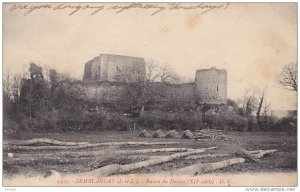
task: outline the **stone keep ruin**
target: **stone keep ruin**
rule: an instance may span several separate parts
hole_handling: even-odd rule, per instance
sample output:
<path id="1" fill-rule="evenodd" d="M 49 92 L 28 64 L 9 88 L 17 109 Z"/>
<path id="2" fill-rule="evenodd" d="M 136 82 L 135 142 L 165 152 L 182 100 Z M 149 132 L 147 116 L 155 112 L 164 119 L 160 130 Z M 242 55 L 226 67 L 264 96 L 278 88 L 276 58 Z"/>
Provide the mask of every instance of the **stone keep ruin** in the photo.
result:
<path id="1" fill-rule="evenodd" d="M 201 103 L 216 104 L 226 103 L 227 97 L 227 71 L 223 69 L 220 70 L 213 67 L 209 69 L 207 69 L 197 70 L 195 80 L 196 94 L 199 99 Z"/>
<path id="2" fill-rule="evenodd" d="M 118 83 L 131 83 L 144 80 L 146 72 L 145 65 L 145 61 L 143 58 L 106 54 L 102 54 L 87 62 L 85 65 L 83 81 L 88 82 L 97 82 L 98 86 L 91 86 L 90 92 L 95 96 L 91 97 L 101 97 L 101 93 L 109 91 L 107 84 L 101 87 L 101 83 L 106 82 Z M 172 96 L 177 97 L 179 93 L 188 100 L 194 100 L 201 104 L 225 104 L 227 100 L 227 71 L 223 69 L 218 69 L 214 67 L 208 69 L 196 70 L 195 80 L 193 83 L 189 83 L 169 85 L 163 85 L 162 91 L 166 98 L 172 99 Z M 153 89 L 158 89 L 161 83 L 156 82 L 152 86 Z M 117 86 L 122 86 L 121 84 L 117 85 Z M 93 93 L 99 94 L 97 96 Z M 113 85 L 114 89 L 116 85 Z"/>
<path id="3" fill-rule="evenodd" d="M 142 58 L 125 56 L 105 54 L 101 54 L 101 55 L 87 62 L 85 65 L 83 80 L 85 81 L 89 81 L 106 82 L 104 81 L 113 82 L 124 82 L 129 83 L 139 81 L 145 77 L 145 60 Z"/>

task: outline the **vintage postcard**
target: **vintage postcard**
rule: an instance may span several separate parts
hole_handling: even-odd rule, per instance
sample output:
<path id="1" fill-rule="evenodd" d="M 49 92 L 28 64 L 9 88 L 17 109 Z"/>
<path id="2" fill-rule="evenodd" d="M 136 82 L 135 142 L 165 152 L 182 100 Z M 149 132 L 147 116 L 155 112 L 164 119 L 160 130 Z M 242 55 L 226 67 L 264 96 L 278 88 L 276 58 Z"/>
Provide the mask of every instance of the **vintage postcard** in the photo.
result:
<path id="1" fill-rule="evenodd" d="M 297 3 L 107 3 L 3 3 L 3 145 L 3 186 L 197 186 L 282 186 L 294 191 L 297 184 L 297 75 Z"/>

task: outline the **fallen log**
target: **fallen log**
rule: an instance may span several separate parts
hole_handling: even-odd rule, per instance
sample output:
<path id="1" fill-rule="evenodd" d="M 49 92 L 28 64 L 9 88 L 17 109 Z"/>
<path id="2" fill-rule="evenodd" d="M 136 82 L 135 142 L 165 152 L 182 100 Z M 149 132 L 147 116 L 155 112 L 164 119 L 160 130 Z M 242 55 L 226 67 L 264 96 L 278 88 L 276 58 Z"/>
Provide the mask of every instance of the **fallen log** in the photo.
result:
<path id="1" fill-rule="evenodd" d="M 193 155 L 185 157 L 184 159 L 189 160 L 193 160 L 207 158 L 211 158 L 224 157 L 232 156 L 229 154 L 208 154 L 204 155 Z"/>
<path id="2" fill-rule="evenodd" d="M 185 160 L 192 160 L 208 158 L 226 157 L 231 156 L 230 154 L 207 154 L 205 155 L 193 155 L 184 157 Z M 157 156 L 143 155 L 134 155 L 132 156 L 128 156 L 128 159 L 134 159 L 132 160 L 139 159 L 147 159 L 159 157 L 161 156 Z"/>
<path id="3" fill-rule="evenodd" d="M 99 151 L 63 151 L 55 152 L 55 154 L 51 153 L 41 154 L 21 154 L 15 153 L 14 157 L 25 159 L 23 160 L 29 159 L 34 156 L 34 157 L 42 159 L 49 157 L 51 157 L 55 155 L 57 157 L 64 157 L 75 158 L 90 157 L 105 156 L 108 150 L 110 150 L 109 153 L 112 153 L 116 155 L 134 155 L 151 153 L 164 152 L 185 152 L 193 149 L 181 148 L 160 148 L 156 149 L 150 149 L 130 150 L 125 150 L 119 151 L 107 149 Z"/>
<path id="4" fill-rule="evenodd" d="M 108 165 L 94 170 L 92 171 L 76 174 L 76 177 L 85 177 L 89 176 L 94 177 L 103 177 L 118 174 L 124 173 L 145 167 L 146 167 L 163 163 L 171 161 L 175 159 L 181 158 L 187 156 L 203 152 L 210 149 L 214 149 L 217 147 L 213 147 L 211 148 L 197 149 L 186 151 L 188 152 L 177 153 L 165 156 L 159 156 L 143 161 L 135 163 L 127 164 L 123 165 L 117 164 Z"/>
<path id="5" fill-rule="evenodd" d="M 253 155 L 257 158 L 263 158 L 265 155 L 276 152 L 278 150 L 274 149 L 271 149 L 273 150 L 260 150 L 259 153 Z M 251 154 L 251 151 L 250 152 Z"/>
<path id="6" fill-rule="evenodd" d="M 4 146 L 4 150 L 47 150 L 68 150 L 81 149 L 97 147 L 108 146 L 114 146 L 133 145 L 147 146 L 156 145 L 163 145 L 180 144 L 177 142 L 109 142 L 105 143 L 95 143 L 87 144 L 72 146 Z"/>
<path id="7" fill-rule="evenodd" d="M 251 153 L 242 146 L 241 146 L 239 141 L 237 140 L 232 140 L 230 138 L 228 142 L 224 143 L 231 152 L 237 156 L 240 157 L 246 158 L 246 159 L 251 161 L 253 162 L 260 163 L 259 157 L 258 159 L 255 155 L 252 155 L 255 153 Z"/>
<path id="8" fill-rule="evenodd" d="M 166 152 L 185 152 L 191 149 L 183 148 L 159 148 L 157 149 L 148 149 L 132 150 L 128 150 L 116 151 L 115 154 L 118 155 L 131 155 L 142 154 L 149 153 Z M 96 156 L 103 155 L 103 151 L 86 151 L 88 152 L 83 152 L 79 154 L 75 152 L 76 153 L 69 153 L 68 156 L 73 157 L 79 157 Z"/>
<path id="9" fill-rule="evenodd" d="M 195 134 L 223 134 L 223 132 L 207 131 L 197 131 L 199 132 L 195 132 Z"/>
<path id="10" fill-rule="evenodd" d="M 212 140 L 208 139 L 202 138 L 204 139 L 201 138 L 200 139 L 196 139 L 194 140 L 199 141 L 208 142 Z"/>
<path id="11" fill-rule="evenodd" d="M 185 159 L 190 160 L 200 159 L 207 158 L 225 157 L 228 157 L 232 155 L 230 154 L 206 154 L 204 155 L 193 155 L 185 157 Z M 278 150 L 273 149 L 271 150 L 259 150 L 251 151 L 247 151 L 247 153 L 251 154 L 256 158 L 258 159 L 263 157 L 268 154 L 276 152 Z"/>
<path id="12" fill-rule="evenodd" d="M 196 136 L 195 139 L 210 139 L 211 137 L 212 136 L 204 135 L 206 136 L 202 135 L 200 136 Z"/>
<path id="13" fill-rule="evenodd" d="M 214 135 L 222 135 L 218 133 L 209 133 L 199 132 L 195 132 L 194 134 L 195 136 L 199 136 L 203 135 L 201 136 L 205 135 L 207 136 Z"/>
<path id="14" fill-rule="evenodd" d="M 63 164 L 74 163 L 79 162 L 83 160 L 86 161 L 91 160 L 89 161 L 94 161 L 93 158 L 98 157 L 103 157 L 103 160 L 106 160 L 107 156 L 106 151 L 102 151 L 88 152 L 89 151 L 81 153 L 75 152 L 61 154 L 57 153 L 53 154 L 34 154 L 36 155 L 30 154 L 31 155 L 26 154 L 16 155 L 17 157 L 8 158 L 4 158 L 3 163 L 11 165 L 29 165 L 37 163 Z M 154 153 L 161 152 L 184 152 L 193 150 L 194 149 L 180 148 L 163 148 L 159 149 L 150 149 L 134 150 L 130 150 L 120 151 L 110 152 L 117 158 L 123 158 L 127 155 L 126 159 L 130 160 L 147 159 L 151 158 L 153 156 L 143 156 L 138 154 Z"/>
<path id="15" fill-rule="evenodd" d="M 212 133 L 219 132 L 224 132 L 225 130 L 211 129 L 204 129 L 200 130 L 196 130 L 196 132 L 203 132 L 207 133 L 208 132 L 214 132 Z"/>
<path id="16" fill-rule="evenodd" d="M 244 150 L 247 152 L 251 154 L 259 153 L 260 152 L 265 150 L 255 150 L 249 151 L 251 150 Z"/>
<path id="17" fill-rule="evenodd" d="M 209 141 L 222 140 L 226 140 L 227 142 L 228 138 L 227 137 L 221 134 L 198 134 L 195 136 L 195 140 L 199 141 L 203 140 L 204 141 Z"/>
<path id="18" fill-rule="evenodd" d="M 246 159 L 251 161 L 253 162 L 260 163 L 259 157 L 258 159 L 254 154 L 252 154 L 247 151 L 240 149 L 236 149 L 235 152 L 236 155 L 242 157 L 246 158 Z"/>
<path id="19" fill-rule="evenodd" d="M 5 159 L 3 161 L 4 165 L 36 165 L 37 163 L 48 164 L 63 164 L 78 163 L 84 161 L 88 161 L 88 160 L 92 161 L 92 159 L 91 157 L 79 158 L 69 158 L 63 157 L 47 156 L 43 157 L 39 156 L 32 156 L 34 157 L 27 158 L 19 157 L 15 158 L 11 158 Z"/>
<path id="20" fill-rule="evenodd" d="M 200 133 L 198 133 L 193 134 L 196 136 L 194 137 L 199 136 L 207 136 L 218 135 L 222 135 L 220 134 L 215 134 L 207 133 L 209 134 L 203 133 L 198 134 Z"/>
<path id="21" fill-rule="evenodd" d="M 200 163 L 175 170 L 170 171 L 166 172 L 163 172 L 163 175 L 180 175 L 193 176 L 201 174 L 212 171 L 230 166 L 236 164 L 240 164 L 246 162 L 247 159 L 245 158 L 231 158 L 233 159 L 229 159 L 218 162 L 208 163 Z M 260 158 L 267 154 L 269 154 L 274 152 L 277 150 L 265 150 L 255 156 Z"/>
<path id="22" fill-rule="evenodd" d="M 69 146 L 84 145 L 89 143 L 87 142 L 72 142 L 60 141 L 52 139 L 44 138 L 36 138 L 38 139 L 24 140 L 15 141 L 11 143 L 5 143 L 8 145 L 28 146 L 35 145 L 42 145 L 46 144 L 62 146 Z"/>
<path id="23" fill-rule="evenodd" d="M 240 164 L 246 162 L 246 159 L 244 158 L 234 158 L 232 159 L 228 159 L 223 161 L 211 163 L 201 163 L 189 166 L 175 170 L 173 170 L 168 172 L 160 173 L 163 174 L 165 176 L 169 175 L 173 176 L 178 175 L 183 176 L 181 175 L 188 176 L 194 176 L 198 175 L 212 171 L 230 166 L 236 164 Z"/>

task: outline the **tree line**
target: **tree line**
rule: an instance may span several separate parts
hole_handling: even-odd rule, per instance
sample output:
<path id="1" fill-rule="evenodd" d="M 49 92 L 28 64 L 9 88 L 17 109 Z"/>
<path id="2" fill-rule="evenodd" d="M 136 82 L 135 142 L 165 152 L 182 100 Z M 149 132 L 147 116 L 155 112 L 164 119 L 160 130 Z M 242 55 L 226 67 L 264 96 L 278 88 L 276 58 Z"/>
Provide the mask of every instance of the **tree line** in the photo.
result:
<path id="1" fill-rule="evenodd" d="M 90 111 L 91 106 L 104 106 L 103 101 L 97 100 L 93 100 L 88 96 L 87 91 L 80 80 L 73 79 L 68 75 L 59 73 L 54 69 L 43 68 L 35 63 L 30 63 L 27 73 L 21 74 L 12 74 L 8 72 L 4 74 L 3 85 L 3 105 L 4 131 L 13 133 L 25 131 L 51 131 L 55 130 L 64 131 L 99 129 L 129 130 L 133 123 L 138 123 L 142 126 L 151 127 L 185 128 L 191 129 L 194 127 L 200 127 L 205 128 L 214 126 L 218 128 L 231 127 L 238 127 L 234 130 L 243 130 L 252 131 L 253 126 L 263 131 L 275 123 L 270 117 L 270 104 L 268 100 L 268 93 L 266 88 L 251 88 L 245 89 L 243 97 L 238 101 L 228 100 L 224 106 L 208 106 L 200 105 L 195 101 L 187 99 L 187 91 L 183 90 L 186 93 L 174 92 L 170 99 L 162 103 L 157 103 L 158 98 L 164 97 L 163 92 L 166 91 L 166 86 L 184 82 L 168 65 L 157 65 L 154 61 L 150 60 L 146 66 L 146 76 L 133 83 L 124 85 L 125 89 L 118 93 L 117 99 L 108 101 L 108 106 L 104 109 L 99 110 L 95 113 Z M 278 79 L 278 83 L 289 90 L 297 91 L 297 64 L 289 64 L 284 67 Z M 138 114 L 133 122 L 122 114 L 128 112 L 135 112 Z M 159 81 L 159 86 L 152 86 Z"/>

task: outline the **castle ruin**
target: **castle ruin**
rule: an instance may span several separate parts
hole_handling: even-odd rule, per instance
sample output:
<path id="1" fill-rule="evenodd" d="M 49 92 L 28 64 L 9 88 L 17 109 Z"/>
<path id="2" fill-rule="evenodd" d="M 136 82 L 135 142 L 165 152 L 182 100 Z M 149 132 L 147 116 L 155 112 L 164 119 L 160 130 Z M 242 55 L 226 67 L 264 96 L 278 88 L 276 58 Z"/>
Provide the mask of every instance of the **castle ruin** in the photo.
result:
<path id="1" fill-rule="evenodd" d="M 216 69 L 215 67 L 211 67 L 213 68 L 207 69 L 197 70 L 196 73 L 195 80 L 196 94 L 199 99 L 200 103 L 209 103 L 217 104 L 226 103 L 227 99 L 227 71 L 223 69 Z"/>
<path id="2" fill-rule="evenodd" d="M 165 99 L 175 97 L 175 99 L 179 95 L 187 99 L 196 101 L 200 104 L 225 104 L 227 100 L 227 71 L 223 69 L 218 69 L 214 67 L 208 69 L 196 70 L 195 80 L 193 83 L 189 83 L 163 86 L 161 90 L 165 94 Z M 144 80 L 146 74 L 145 61 L 143 58 L 106 54 L 101 54 L 101 55 L 87 62 L 85 65 L 83 81 L 92 82 L 113 82 L 130 83 Z M 154 89 L 158 89 L 157 87 L 159 83 L 155 83 L 152 87 Z M 99 92 L 102 92 L 99 86 Z"/>
<path id="3" fill-rule="evenodd" d="M 145 77 L 145 61 L 143 58 L 124 56 L 108 54 L 102 54 L 87 62 L 85 65 L 83 81 L 106 82 L 104 81 L 113 82 L 124 82 L 129 83 L 139 81 Z"/>

